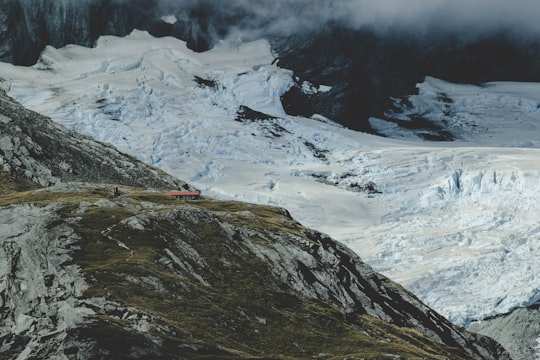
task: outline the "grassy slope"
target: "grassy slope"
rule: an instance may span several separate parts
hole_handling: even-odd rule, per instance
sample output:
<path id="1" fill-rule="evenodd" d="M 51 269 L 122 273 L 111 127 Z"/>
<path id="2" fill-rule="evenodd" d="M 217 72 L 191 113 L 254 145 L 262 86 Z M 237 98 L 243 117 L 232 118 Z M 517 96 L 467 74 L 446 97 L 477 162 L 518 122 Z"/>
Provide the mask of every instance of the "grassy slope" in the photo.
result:
<path id="1" fill-rule="evenodd" d="M 17 203 L 47 203 L 61 201 L 65 204 L 60 211 L 62 221 L 70 221 L 81 238 L 73 261 L 83 269 L 90 287 L 85 295 L 89 298 L 102 297 L 147 316 L 148 332 L 138 332 L 130 328 L 130 321 L 121 314 L 97 312 L 92 326 L 73 331 L 73 336 L 83 339 L 94 339 L 116 359 L 131 358 L 135 352 L 139 358 L 271 358 L 292 359 L 299 358 L 372 359 L 385 358 L 385 354 L 396 354 L 408 359 L 421 358 L 438 358 L 442 355 L 454 359 L 467 358 L 466 354 L 433 341 L 410 329 L 400 328 L 365 315 L 345 321 L 339 309 L 326 303 L 302 297 L 273 275 L 267 263 L 250 252 L 244 241 L 251 241 L 260 246 L 273 246 L 269 235 L 285 230 L 304 237 L 301 225 L 293 221 L 281 209 L 208 199 L 195 202 L 179 202 L 159 194 L 124 188 L 129 194 L 114 199 L 107 188 L 101 187 L 81 193 L 56 193 L 44 191 L 11 192 L 0 197 L 0 206 Z M 177 264 L 165 261 L 168 249 L 178 254 L 179 244 L 186 244 L 205 260 L 199 261 L 183 257 L 188 271 Z M 150 214 L 155 218 L 143 232 L 119 222 L 131 216 Z M 252 229 L 250 237 L 231 241 L 223 228 L 222 223 L 232 224 L 235 228 Z M 89 206 L 85 212 L 79 212 L 81 201 L 93 203 L 104 199 L 114 202 L 114 207 Z M 136 206 L 146 203 L 160 204 L 161 209 L 146 209 Z M 16 185 L 4 183 L 3 189 L 19 190 Z M 159 217 L 159 213 L 176 215 Z M 120 240 L 129 250 L 117 244 Z"/>
<path id="2" fill-rule="evenodd" d="M 29 181 L 23 180 L 19 181 L 15 180 L 8 174 L 0 168 L 0 195 L 6 195 L 13 192 L 29 190 L 36 187 L 36 186 Z"/>

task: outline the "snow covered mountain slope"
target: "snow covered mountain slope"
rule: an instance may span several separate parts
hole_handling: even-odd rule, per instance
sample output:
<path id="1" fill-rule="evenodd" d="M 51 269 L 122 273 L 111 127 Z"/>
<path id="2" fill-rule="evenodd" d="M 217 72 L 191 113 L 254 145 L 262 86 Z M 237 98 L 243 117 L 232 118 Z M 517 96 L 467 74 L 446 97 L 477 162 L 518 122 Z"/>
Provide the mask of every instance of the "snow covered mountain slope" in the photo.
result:
<path id="1" fill-rule="evenodd" d="M 476 85 L 454 84 L 427 76 L 424 82 L 417 85 L 418 94 L 394 100 L 394 109 L 388 110 L 385 119 L 372 118 L 370 122 L 373 128 L 385 136 L 393 137 L 434 139 L 446 137 L 475 145 L 536 148 L 540 147 L 540 134 L 539 130 L 540 116 L 540 83 L 532 83 L 494 82 Z"/>
<path id="2" fill-rule="evenodd" d="M 20 65 L 34 65 L 46 45 L 61 47 L 71 43 L 86 46 L 93 46 L 100 35 L 126 36 L 134 29 L 144 29 L 156 36 L 173 36 L 187 42 L 189 48 L 200 52 L 210 49 L 221 39 L 232 37 L 248 40 L 270 39 L 273 48 L 278 50 L 281 65 L 292 70 L 300 77 L 313 83 L 332 85 L 332 91 L 316 95 L 304 96 L 294 88 L 283 100 L 289 114 L 322 114 L 352 129 L 372 132 L 368 120 L 371 115 L 380 117 L 391 104 L 390 97 L 401 97 L 414 91 L 414 86 L 427 75 L 464 83 L 475 83 L 499 80 L 540 81 L 540 49 L 534 17 L 534 6 L 512 6 L 506 11 L 496 10 L 508 6 L 504 0 L 495 0 L 467 5 L 445 0 L 423 4 L 389 6 L 384 3 L 366 0 L 281 0 L 277 2 L 262 0 L 221 2 L 216 0 L 63 0 L 52 3 L 46 0 L 0 0 L 0 60 Z M 437 8 L 443 11 L 444 25 L 433 11 Z M 408 17 L 414 13 L 427 15 L 416 19 Z M 447 6 L 453 9 L 454 18 L 448 16 Z M 463 11 L 473 16 L 464 22 Z M 463 10 L 461 5 L 473 7 L 474 11 Z M 484 15 L 493 12 L 498 14 L 493 17 Z"/>
<path id="3" fill-rule="evenodd" d="M 537 179 L 540 174 L 537 149 L 503 148 L 478 134 L 482 148 L 471 141 L 442 144 L 385 139 L 351 131 L 316 115 L 312 119 L 285 116 L 279 99 L 293 84 L 292 73 L 272 65 L 275 56 L 266 42 L 223 44 L 208 52 L 197 54 L 188 50 L 183 42 L 170 38 L 155 39 L 137 30 L 126 38 L 102 37 L 94 49 L 71 46 L 58 50 L 48 47 L 38 63 L 29 69 L 0 63 L 3 88 L 25 105 L 52 118 L 68 127 L 114 145 L 123 151 L 183 178 L 207 193 L 221 198 L 284 206 L 303 224 L 324 232 L 352 247 L 364 260 L 413 291 L 418 296 L 454 322 L 466 325 L 470 320 L 507 311 L 517 306 L 535 304 L 539 298 L 537 269 L 540 231 L 536 221 L 540 194 Z M 304 92 L 328 91 L 327 87 L 303 83 Z M 518 102 L 518 112 L 531 110 L 529 101 Z M 519 142 L 535 141 L 526 137 L 535 133 L 521 132 Z M 499 102 L 495 112 L 507 109 Z M 506 96 L 522 96 L 517 92 Z"/>

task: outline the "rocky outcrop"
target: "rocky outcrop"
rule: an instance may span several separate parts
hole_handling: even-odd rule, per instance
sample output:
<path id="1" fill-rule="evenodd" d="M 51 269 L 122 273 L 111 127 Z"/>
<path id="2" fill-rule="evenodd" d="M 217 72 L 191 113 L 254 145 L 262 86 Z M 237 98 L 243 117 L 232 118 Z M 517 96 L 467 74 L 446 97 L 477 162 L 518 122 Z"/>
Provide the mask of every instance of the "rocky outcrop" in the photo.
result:
<path id="1" fill-rule="evenodd" d="M 84 317 L 92 313 L 91 309 L 81 306 L 80 298 L 87 287 L 78 265 L 70 263 L 71 253 L 79 238 L 70 226 L 58 222 L 58 215 L 54 212 L 59 206 L 39 207 L 28 204 L 0 207 L 0 352 L 3 359 L 49 358 L 49 354 L 56 352 L 65 338 L 66 331 L 82 321 Z"/>
<path id="2" fill-rule="evenodd" d="M 0 90 L 0 169 L 19 182 L 27 182 L 32 187 L 48 186 L 67 181 L 79 181 L 118 184 L 164 189 L 191 188 L 187 184 L 120 152 L 114 148 L 68 130 L 43 116 L 24 108 Z"/>
<path id="3" fill-rule="evenodd" d="M 336 357 L 373 358 L 509 359 L 504 350 L 492 340 L 456 327 L 427 307 L 401 287 L 375 272 L 348 249 L 322 234 L 306 229 L 296 222 L 283 209 L 211 200 L 180 203 L 161 194 L 120 187 L 121 196 L 113 197 L 107 186 L 76 183 L 0 197 L 0 292 L 2 301 L 0 316 L 0 348 L 5 359 L 57 358 L 62 359 L 114 358 L 119 359 L 254 358 L 332 358 Z"/>
<path id="4" fill-rule="evenodd" d="M 540 351 L 540 346 L 539 342 L 540 336 L 540 312 L 537 306 L 527 308 L 518 308 L 507 314 L 502 314 L 497 316 L 473 323 L 469 328 L 469 330 L 492 337 L 506 348 L 513 360 L 525 360 L 538 358 Z"/>

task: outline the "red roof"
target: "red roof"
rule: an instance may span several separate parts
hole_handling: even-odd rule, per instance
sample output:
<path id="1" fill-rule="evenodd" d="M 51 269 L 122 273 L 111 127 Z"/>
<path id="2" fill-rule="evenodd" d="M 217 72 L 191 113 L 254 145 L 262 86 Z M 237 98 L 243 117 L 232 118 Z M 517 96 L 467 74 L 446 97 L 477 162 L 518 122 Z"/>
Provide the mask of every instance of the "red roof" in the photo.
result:
<path id="1" fill-rule="evenodd" d="M 186 191 L 171 191 L 169 192 L 165 192 L 164 194 L 168 196 L 200 196 L 200 192 Z"/>

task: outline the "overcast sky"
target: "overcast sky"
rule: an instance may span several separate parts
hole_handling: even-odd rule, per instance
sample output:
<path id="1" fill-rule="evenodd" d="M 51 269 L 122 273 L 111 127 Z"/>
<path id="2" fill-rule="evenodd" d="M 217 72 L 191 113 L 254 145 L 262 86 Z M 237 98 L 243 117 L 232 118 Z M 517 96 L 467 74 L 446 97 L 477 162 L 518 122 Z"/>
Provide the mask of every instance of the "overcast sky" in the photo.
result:
<path id="1" fill-rule="evenodd" d="M 540 1 L 536 0 L 378 0 L 346 0 L 341 3 L 343 7 L 339 16 L 355 26 L 361 26 L 365 24 L 373 24 L 383 30 L 390 25 L 427 31 L 434 28 L 440 28 L 455 31 L 489 31 L 503 27 L 520 31 L 540 31 Z"/>
<path id="2" fill-rule="evenodd" d="M 389 29 L 424 34 L 439 30 L 451 31 L 461 35 L 482 33 L 503 28 L 522 33 L 540 35 L 540 0 L 271 0 L 204 0 L 213 3 L 216 10 L 230 15 L 242 10 L 250 14 L 242 24 L 244 29 L 279 32 L 296 32 L 323 26 L 331 21 L 340 23 L 355 28 L 370 26 L 383 33 Z M 202 0 L 161 0 L 171 6 L 180 8 L 200 3 Z"/>

